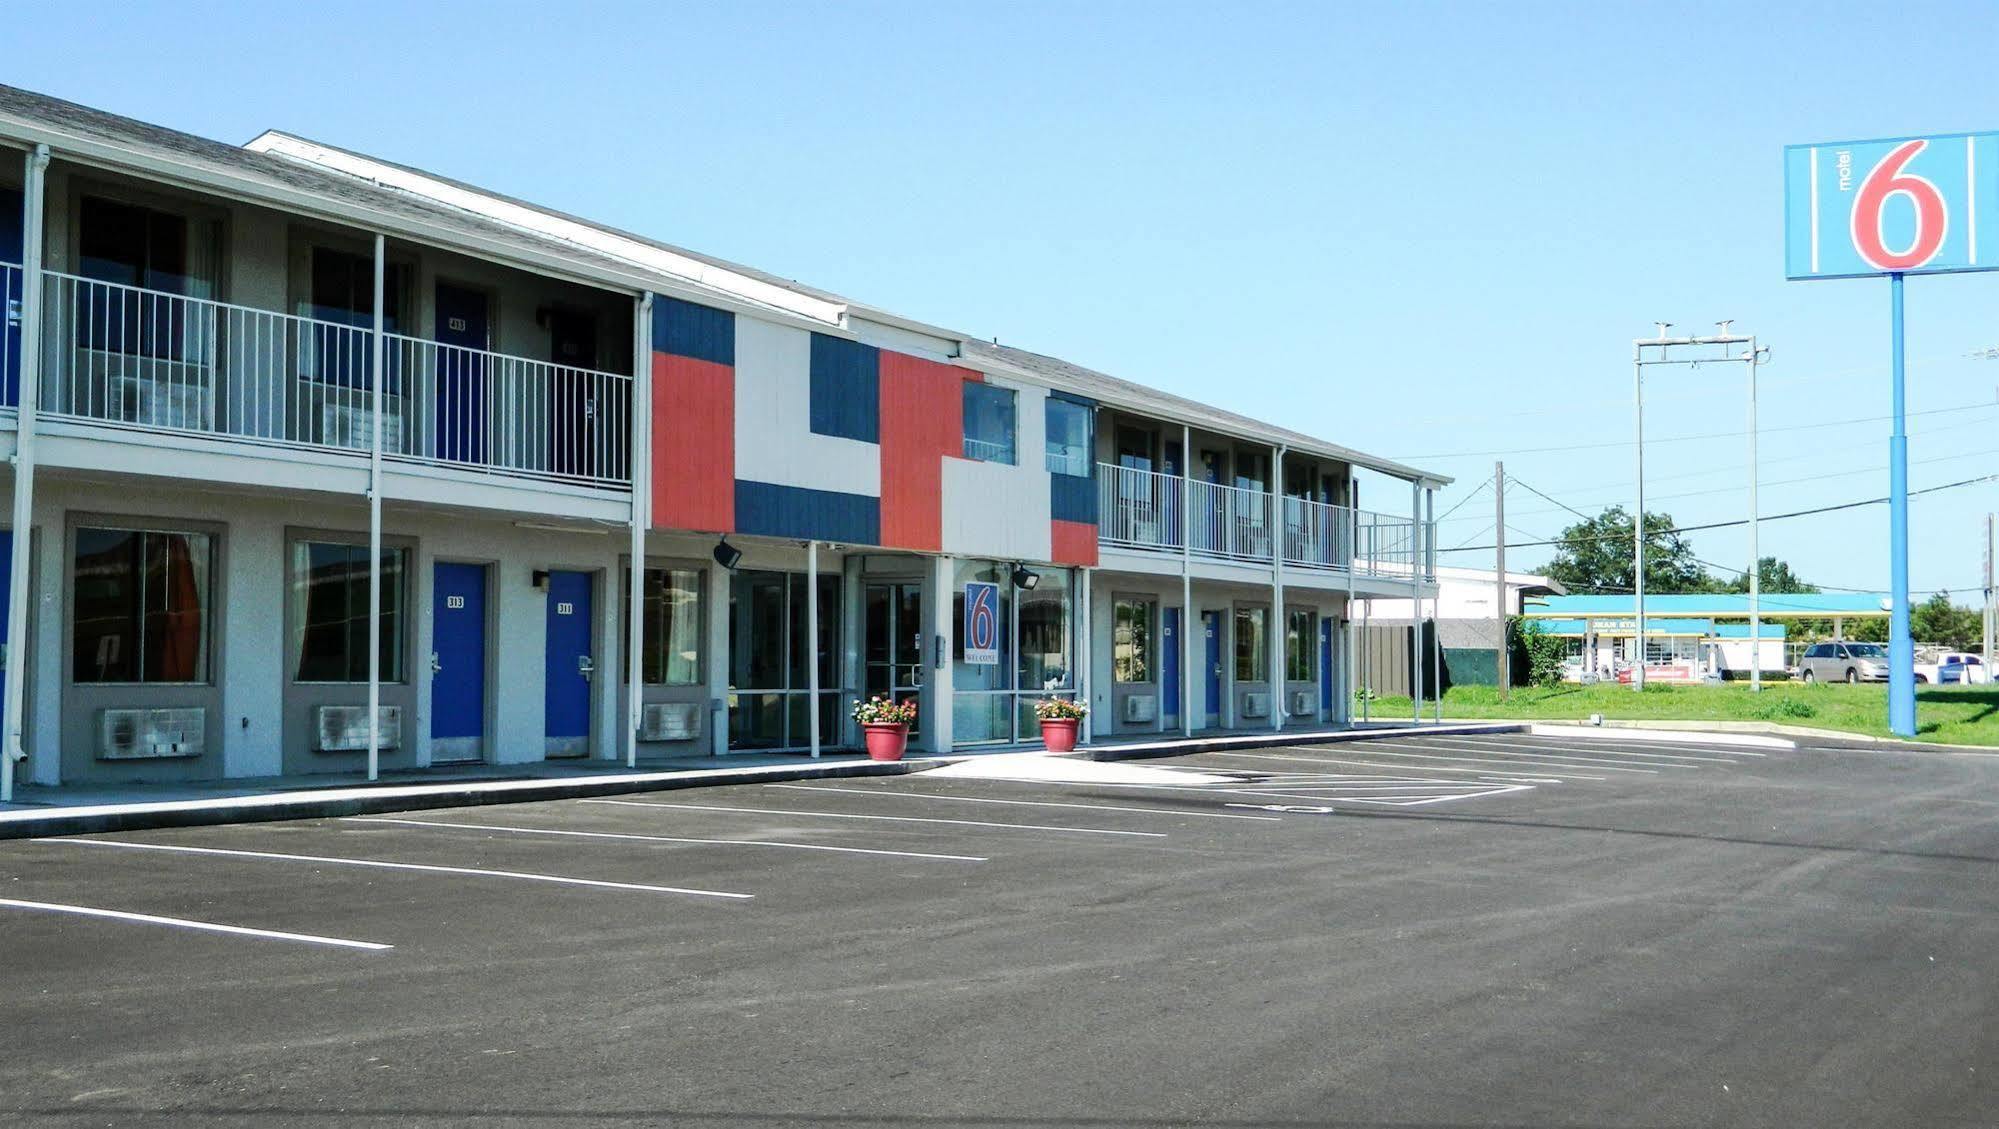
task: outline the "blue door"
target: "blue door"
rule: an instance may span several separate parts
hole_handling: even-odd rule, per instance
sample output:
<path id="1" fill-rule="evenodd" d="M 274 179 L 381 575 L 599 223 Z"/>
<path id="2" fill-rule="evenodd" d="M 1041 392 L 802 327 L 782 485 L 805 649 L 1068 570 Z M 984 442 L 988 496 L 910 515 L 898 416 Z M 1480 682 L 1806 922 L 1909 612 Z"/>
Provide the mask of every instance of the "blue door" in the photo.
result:
<path id="1" fill-rule="evenodd" d="M 592 594 L 592 575 L 583 572 L 551 571 L 547 596 L 545 670 L 545 719 L 546 755 L 550 757 L 588 756 L 590 743 L 591 681 L 594 665 Z"/>
<path id="2" fill-rule="evenodd" d="M 1337 715 L 1336 702 L 1334 695 L 1334 625 L 1330 619 L 1320 618 L 1319 661 L 1319 706 L 1322 717 L 1331 717 Z"/>
<path id="3" fill-rule="evenodd" d="M 11 579 L 11 553 L 13 534 L 11 530 L 0 530 L 0 655 L 5 655 L 6 632 L 10 624 Z M 0 697 L 0 735 L 5 733 L 4 697 Z M 0 771 L 7 771 L 4 762 L 0 762 Z M 4 662 L 0 662 L 0 670 L 4 670 Z M 12 661 L 12 656 L 6 656 L 6 661 Z"/>
<path id="4" fill-rule="evenodd" d="M 1222 689 L 1223 613 L 1217 609 L 1203 612 L 1204 646 L 1204 668 L 1206 727 L 1213 728 L 1220 726 L 1220 708 Z"/>
<path id="5" fill-rule="evenodd" d="M 1162 610 L 1161 643 L 1163 650 L 1161 665 L 1165 722 L 1169 728 L 1178 726 L 1181 707 L 1181 656 L 1180 633 L 1181 609 L 1168 607 Z"/>
<path id="6" fill-rule="evenodd" d="M 439 562 L 434 565 L 431 728 L 432 762 L 473 761 L 484 759 L 483 737 L 486 714 L 486 569 L 483 565 Z"/>
<path id="7" fill-rule="evenodd" d="M 23 194 L 17 189 L 0 188 L 0 405 L 15 406 L 19 401 L 21 345 L 21 327 L 19 323 L 22 297 L 22 276 L 20 268 L 24 257 L 23 222 Z"/>
<path id="8" fill-rule="evenodd" d="M 489 344 L 488 302 L 484 293 L 439 282 L 436 288 L 435 340 L 445 347 L 439 349 L 436 376 L 434 441 L 437 458 L 483 464 L 487 454 L 486 401 L 486 350 Z"/>

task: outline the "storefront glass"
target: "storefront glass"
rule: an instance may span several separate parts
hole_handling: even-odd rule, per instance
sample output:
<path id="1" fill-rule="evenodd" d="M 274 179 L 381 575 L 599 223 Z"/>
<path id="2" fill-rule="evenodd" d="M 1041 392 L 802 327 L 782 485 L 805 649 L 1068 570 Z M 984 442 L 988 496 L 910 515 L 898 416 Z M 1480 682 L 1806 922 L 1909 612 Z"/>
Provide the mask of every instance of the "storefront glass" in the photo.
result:
<path id="1" fill-rule="evenodd" d="M 819 576 L 819 630 L 816 648 L 809 642 L 807 578 L 798 574 L 743 570 L 730 576 L 730 747 L 741 749 L 802 749 L 810 746 L 810 657 L 817 651 L 820 687 L 820 743 L 827 747 L 838 743 L 847 691 L 839 685 L 841 582 L 837 575 Z"/>
<path id="2" fill-rule="evenodd" d="M 1029 739 L 1039 733 L 1032 703 L 1046 696 L 1073 697 L 1077 683 L 1074 667 L 1074 579 L 1071 570 L 1044 568 L 1035 570 L 1038 578 L 1034 589 L 1015 588 L 1010 564 L 984 561 L 961 561 L 956 565 L 952 595 L 954 621 L 961 629 L 954 632 L 952 734 L 954 744 L 1009 743 Z M 962 628 L 966 583 L 994 583 L 999 589 L 999 655 L 996 663 L 967 662 Z"/>

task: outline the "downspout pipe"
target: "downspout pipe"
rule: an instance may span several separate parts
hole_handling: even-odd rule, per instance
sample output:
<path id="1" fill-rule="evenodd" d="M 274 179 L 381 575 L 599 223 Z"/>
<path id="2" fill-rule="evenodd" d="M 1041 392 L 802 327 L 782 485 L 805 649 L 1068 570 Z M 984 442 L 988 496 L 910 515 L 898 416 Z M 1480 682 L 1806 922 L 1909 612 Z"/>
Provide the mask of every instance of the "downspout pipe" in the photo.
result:
<path id="1" fill-rule="evenodd" d="M 1272 608 L 1270 629 L 1272 666 L 1269 684 L 1272 690 L 1271 727 L 1273 731 L 1282 731 L 1286 714 L 1287 670 L 1285 664 L 1289 621 L 1284 607 L 1285 593 L 1283 564 L 1286 536 L 1286 518 L 1283 501 L 1282 484 L 1287 447 L 1275 444 L 1270 486 L 1272 566 Z"/>
<path id="2" fill-rule="evenodd" d="M 36 418 L 40 388 L 42 313 L 44 291 L 43 260 L 46 171 L 51 155 L 47 145 L 36 145 L 25 157 L 23 202 L 23 265 L 20 339 L 21 347 L 17 445 L 13 461 L 14 479 L 8 615 L 6 630 L 4 705 L 6 725 L 4 763 L 0 763 L 0 802 L 12 801 L 15 767 L 27 759 L 25 743 L 25 685 L 27 661 L 27 631 L 32 532 Z"/>
<path id="3" fill-rule="evenodd" d="M 368 739 L 367 780 L 378 780 L 380 755 L 381 635 L 382 580 L 381 571 L 382 535 L 382 449 L 384 432 L 386 356 L 384 305 L 385 301 L 386 237 L 379 233 L 374 237 L 371 440 L 368 495 L 369 503 L 369 584 Z"/>

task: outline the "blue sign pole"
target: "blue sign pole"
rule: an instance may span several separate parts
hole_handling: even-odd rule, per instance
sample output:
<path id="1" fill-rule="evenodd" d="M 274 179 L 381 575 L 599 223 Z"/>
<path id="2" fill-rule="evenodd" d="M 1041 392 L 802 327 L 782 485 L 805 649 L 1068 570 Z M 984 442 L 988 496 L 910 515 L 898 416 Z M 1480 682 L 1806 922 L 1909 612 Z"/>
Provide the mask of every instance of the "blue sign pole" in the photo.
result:
<path id="1" fill-rule="evenodd" d="M 1904 274 L 1891 272 L 1891 317 L 1892 429 L 1890 440 L 1890 539 L 1892 600 L 1889 657 L 1889 729 L 1898 736 L 1913 737 L 1917 728 L 1908 570 L 1908 513 L 1907 440 L 1905 423 Z"/>

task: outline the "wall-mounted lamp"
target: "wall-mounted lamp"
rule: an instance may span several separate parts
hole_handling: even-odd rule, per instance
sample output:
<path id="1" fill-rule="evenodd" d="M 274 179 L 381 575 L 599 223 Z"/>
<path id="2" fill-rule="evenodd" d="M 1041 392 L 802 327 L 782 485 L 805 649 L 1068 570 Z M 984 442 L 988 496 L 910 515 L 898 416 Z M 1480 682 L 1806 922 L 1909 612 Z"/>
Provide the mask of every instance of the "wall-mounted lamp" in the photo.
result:
<path id="1" fill-rule="evenodd" d="M 1011 571 L 1011 582 L 1017 588 L 1024 590 L 1032 590 L 1038 585 L 1039 575 L 1022 564 L 1016 564 Z"/>
<path id="2" fill-rule="evenodd" d="M 545 593 L 550 589 L 551 575 L 550 570 L 532 570 L 531 579 L 532 586 L 537 590 Z"/>
<path id="3" fill-rule="evenodd" d="M 719 541 L 717 546 L 712 553 L 713 559 L 724 568 L 733 571 L 737 566 L 742 556 L 741 550 L 729 545 L 724 537 Z"/>

